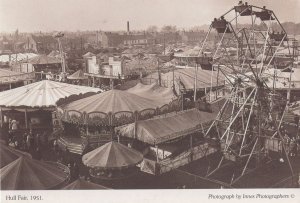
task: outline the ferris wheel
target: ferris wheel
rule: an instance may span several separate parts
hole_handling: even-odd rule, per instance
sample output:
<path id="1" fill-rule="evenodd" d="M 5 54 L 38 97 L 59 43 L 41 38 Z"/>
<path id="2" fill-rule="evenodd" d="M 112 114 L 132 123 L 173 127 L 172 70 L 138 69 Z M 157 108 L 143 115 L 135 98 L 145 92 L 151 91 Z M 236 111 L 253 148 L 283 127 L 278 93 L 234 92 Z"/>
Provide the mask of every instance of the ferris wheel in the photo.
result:
<path id="1" fill-rule="evenodd" d="M 293 61 L 293 57 L 288 35 L 273 11 L 264 7 L 259 7 L 240 1 L 238 5 L 233 7 L 229 11 L 212 21 L 211 25 L 199 52 L 199 57 L 207 48 L 209 35 L 215 35 L 215 48 L 210 60 L 213 65 L 212 74 L 214 69 L 220 71 L 227 80 L 227 94 L 222 98 L 223 102 L 216 118 L 208 129 L 205 134 L 206 137 L 215 137 L 219 140 L 221 150 L 223 155 L 217 167 L 210 171 L 207 176 L 211 175 L 219 169 L 226 160 L 238 163 L 241 169 L 231 183 L 233 183 L 246 174 L 249 169 L 258 166 L 268 158 L 267 154 L 269 150 L 278 152 L 285 156 L 289 165 L 292 175 L 293 170 L 288 157 L 288 151 L 283 144 L 283 134 L 280 128 L 285 111 L 288 103 L 288 99 L 283 99 L 276 91 L 275 85 L 270 85 L 270 79 L 275 83 L 276 79 L 276 71 L 282 68 L 283 61 Z M 271 147 L 267 144 L 271 142 L 277 144 L 277 149 Z M 279 54 L 285 49 L 285 55 Z M 205 60 L 199 60 L 199 66 Z"/>

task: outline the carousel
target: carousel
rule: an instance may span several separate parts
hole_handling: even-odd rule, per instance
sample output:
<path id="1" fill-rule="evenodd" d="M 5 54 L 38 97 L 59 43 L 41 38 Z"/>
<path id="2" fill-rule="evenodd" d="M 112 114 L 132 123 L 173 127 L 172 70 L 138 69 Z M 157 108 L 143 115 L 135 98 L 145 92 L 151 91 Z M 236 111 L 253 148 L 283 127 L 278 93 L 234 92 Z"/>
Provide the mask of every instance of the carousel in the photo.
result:
<path id="1" fill-rule="evenodd" d="M 71 136 L 64 136 L 59 139 L 59 145 L 63 150 L 67 150 L 74 153 L 81 154 L 85 151 L 89 151 L 110 141 L 114 138 L 114 127 L 134 122 L 138 120 L 143 120 L 151 118 L 157 115 L 164 114 L 169 112 L 178 111 L 180 108 L 179 98 L 163 105 L 161 101 L 153 100 L 139 96 L 135 94 L 119 90 L 111 90 L 106 92 L 88 97 L 69 103 L 59 106 L 58 111 L 59 118 L 61 119 L 64 126 L 64 135 L 73 135 Z"/>
<path id="2" fill-rule="evenodd" d="M 14 130 L 16 134 L 21 134 L 27 131 L 31 130 L 37 133 L 52 132 L 54 128 L 59 125 L 55 112 L 57 106 L 56 102 L 66 99 L 66 100 L 80 98 L 102 91 L 100 90 L 101 89 L 74 85 L 52 81 L 46 80 L 38 82 L 10 90 L 6 91 L 0 93 L 0 106 L 2 134 L 1 136 L 5 136 L 11 128 L 11 124 L 14 120 L 17 126 Z"/>
<path id="3" fill-rule="evenodd" d="M 61 164 L 55 162 L 41 161 L 36 160 L 32 159 L 30 155 L 24 152 L 19 151 L 1 144 L 0 150 L 1 156 L 1 165 L 0 174 L 1 180 L 0 182 L 1 186 L 1 190 L 34 190 L 57 189 L 62 187 L 69 181 L 70 173 L 69 168 Z"/>
<path id="4" fill-rule="evenodd" d="M 103 183 L 108 184 L 113 187 L 119 187 L 121 182 L 124 182 L 124 179 L 130 178 L 136 174 L 140 170 L 137 166 L 143 159 L 143 155 L 139 152 L 135 150 L 117 142 L 111 141 L 100 147 L 86 154 L 82 158 L 83 164 L 89 168 L 89 172 L 91 176 L 95 181 Z"/>

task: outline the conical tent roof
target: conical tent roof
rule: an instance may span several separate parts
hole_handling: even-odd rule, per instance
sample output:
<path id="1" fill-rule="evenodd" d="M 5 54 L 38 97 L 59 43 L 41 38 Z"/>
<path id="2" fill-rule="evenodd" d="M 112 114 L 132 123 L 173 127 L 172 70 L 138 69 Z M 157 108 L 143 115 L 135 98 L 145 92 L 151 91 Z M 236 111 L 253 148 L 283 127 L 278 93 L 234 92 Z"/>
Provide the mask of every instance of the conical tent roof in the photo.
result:
<path id="1" fill-rule="evenodd" d="M 63 169 L 59 168 L 57 163 L 51 162 L 43 162 L 32 159 L 27 158 L 23 156 L 17 159 L 8 165 L 0 169 L 1 181 L 1 190 L 32 190 L 37 189 L 41 190 L 46 189 L 51 189 L 56 187 L 61 184 L 68 179 L 69 173 L 66 173 Z"/>
<path id="2" fill-rule="evenodd" d="M 154 83 L 150 85 L 145 85 L 141 83 L 138 83 L 137 85 L 131 88 L 126 90 L 127 92 L 132 93 L 144 98 L 150 99 L 154 99 L 158 102 L 161 102 L 161 105 L 167 104 L 176 98 L 172 89 L 173 88 L 168 88 L 162 87 L 155 83 Z"/>
<path id="3" fill-rule="evenodd" d="M 63 189 L 70 190 L 82 190 L 89 189 L 87 190 L 98 189 L 110 189 L 101 185 L 86 181 L 81 179 L 78 179 L 76 180 L 63 188 Z"/>
<path id="4" fill-rule="evenodd" d="M 29 63 L 36 65 L 54 64 L 58 64 L 61 63 L 61 60 L 58 58 L 45 55 L 40 55 L 36 56 L 28 60 L 28 64 Z"/>
<path id="5" fill-rule="evenodd" d="M 0 146 L 0 168 L 1 168 L 9 164 L 22 156 L 26 156 L 30 158 L 31 158 L 31 155 L 14 149 L 4 145 L 4 144 L 1 143 Z"/>
<path id="6" fill-rule="evenodd" d="M 97 168 L 105 168 L 109 169 L 118 168 L 124 168 L 136 165 L 137 164 L 142 161 L 143 157 L 143 155 L 139 152 L 131 148 L 129 148 L 119 143 L 112 141 L 84 155 L 82 159 L 83 163 L 87 166 L 92 168 L 96 167 Z"/>
<path id="7" fill-rule="evenodd" d="M 54 81 L 46 80 L 42 80 L 42 81 L 34 83 L 24 86 L 9 90 L 0 92 L 0 106 L 7 107 L 30 107 L 34 108 L 35 107 L 41 108 L 42 107 L 56 107 L 56 102 L 60 99 L 66 98 L 73 95 L 79 95 L 87 93 L 95 92 L 95 93 L 100 91 L 100 89 L 96 88 L 74 85 Z"/>
<path id="8" fill-rule="evenodd" d="M 149 108 L 156 108 L 161 106 L 161 102 L 145 98 L 139 96 L 125 91 L 117 90 L 111 90 L 106 92 L 81 99 L 62 106 L 63 109 L 68 110 L 74 110 L 88 113 L 98 111 L 106 113 L 112 112 L 113 113 L 123 111 L 131 111 L 129 112 L 140 111 Z"/>
<path id="9" fill-rule="evenodd" d="M 87 79 L 87 76 L 85 76 L 83 71 L 81 70 L 79 70 L 77 71 L 71 75 L 67 77 L 68 79 L 79 80 L 83 79 Z"/>
<path id="10" fill-rule="evenodd" d="M 85 57 L 91 57 L 96 55 L 90 52 L 87 52 L 87 53 L 82 56 Z"/>

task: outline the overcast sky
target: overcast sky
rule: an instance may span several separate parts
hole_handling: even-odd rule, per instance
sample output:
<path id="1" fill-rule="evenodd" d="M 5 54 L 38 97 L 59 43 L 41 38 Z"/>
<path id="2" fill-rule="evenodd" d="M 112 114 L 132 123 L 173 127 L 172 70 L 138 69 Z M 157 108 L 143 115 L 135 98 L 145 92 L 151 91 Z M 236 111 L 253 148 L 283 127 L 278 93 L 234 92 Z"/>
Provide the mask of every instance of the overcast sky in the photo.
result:
<path id="1" fill-rule="evenodd" d="M 145 29 L 151 25 L 156 25 L 161 28 L 164 25 L 175 25 L 180 28 L 188 28 L 205 24 L 209 24 L 214 17 L 218 17 L 225 12 L 237 4 L 238 0 L 0 0 L 0 32 L 11 32 L 18 28 L 20 32 L 42 31 L 65 30 L 73 31 L 80 30 L 126 30 L 126 20 L 130 21 L 130 25 L 131 29 L 140 30 Z M 249 3 L 260 6 L 266 5 L 268 8 L 273 10 L 281 22 L 290 21 L 300 23 L 300 0 L 248 0 Z"/>

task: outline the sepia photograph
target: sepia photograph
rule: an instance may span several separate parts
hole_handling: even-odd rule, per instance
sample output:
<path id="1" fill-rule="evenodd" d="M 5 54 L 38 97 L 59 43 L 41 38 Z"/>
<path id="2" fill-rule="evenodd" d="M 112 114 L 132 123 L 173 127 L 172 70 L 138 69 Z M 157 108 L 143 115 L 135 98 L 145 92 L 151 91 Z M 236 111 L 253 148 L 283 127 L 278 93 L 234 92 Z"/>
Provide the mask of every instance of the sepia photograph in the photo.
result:
<path id="1" fill-rule="evenodd" d="M 300 0 L 112 0 L 0 0 L 0 190 L 1 202 L 93 202 L 100 198 L 102 202 L 167 202 L 232 201 L 266 201 L 297 202 L 300 198 L 300 15 Z"/>

